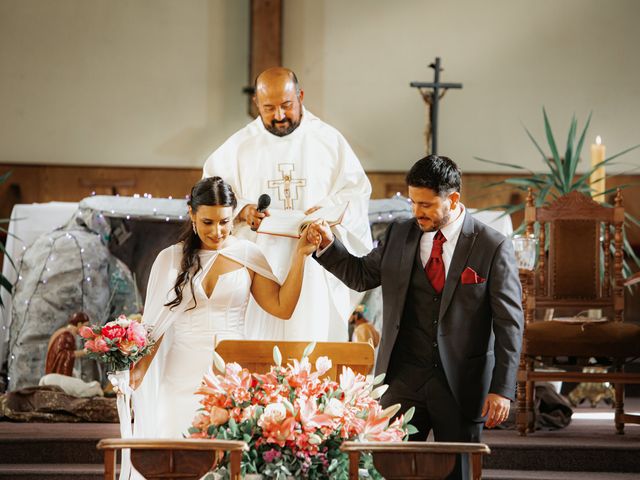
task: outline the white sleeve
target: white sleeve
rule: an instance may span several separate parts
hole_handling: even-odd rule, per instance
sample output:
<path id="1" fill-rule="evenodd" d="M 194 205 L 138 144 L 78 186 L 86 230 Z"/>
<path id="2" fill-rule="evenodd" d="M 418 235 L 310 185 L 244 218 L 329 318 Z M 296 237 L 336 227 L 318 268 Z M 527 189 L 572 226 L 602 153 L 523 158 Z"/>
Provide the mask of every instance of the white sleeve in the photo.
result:
<path id="1" fill-rule="evenodd" d="M 176 296 L 173 289 L 178 273 L 180 263 L 181 249 L 180 245 L 174 245 L 162 251 L 158 255 L 152 266 L 147 287 L 145 304 L 143 314 L 143 322 L 147 328 L 151 329 L 151 336 L 154 340 L 158 340 L 170 325 L 174 312 L 164 305 Z"/>
<path id="2" fill-rule="evenodd" d="M 348 204 L 342 223 L 332 228 L 334 233 L 352 254 L 360 256 L 367 254 L 372 248 L 372 243 L 368 217 L 368 208 L 371 191 L 371 185 L 357 157 L 344 137 L 338 133 L 339 137 L 338 151 L 340 158 L 339 164 L 340 168 L 329 196 L 323 201 L 323 205 L 340 204 Z"/>

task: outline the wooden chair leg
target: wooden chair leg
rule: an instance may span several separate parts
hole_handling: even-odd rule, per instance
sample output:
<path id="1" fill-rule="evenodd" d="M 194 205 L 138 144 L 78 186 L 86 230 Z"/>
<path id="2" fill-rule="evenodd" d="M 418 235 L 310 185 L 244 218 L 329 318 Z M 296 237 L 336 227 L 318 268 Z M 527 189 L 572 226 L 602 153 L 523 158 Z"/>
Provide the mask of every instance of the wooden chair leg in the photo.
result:
<path id="1" fill-rule="evenodd" d="M 624 384 L 620 383 L 617 383 L 613 385 L 615 390 L 614 403 L 614 408 L 615 410 L 614 419 L 616 431 L 617 434 L 624 434 Z"/>
<path id="2" fill-rule="evenodd" d="M 481 480 L 482 476 L 482 455 L 477 453 L 473 453 L 471 458 L 472 470 L 471 476 L 472 480 Z"/>
<path id="3" fill-rule="evenodd" d="M 349 452 L 349 480 L 359 480 L 359 472 L 360 452 Z"/>
<path id="4" fill-rule="evenodd" d="M 242 452 L 238 451 L 231 451 L 230 454 L 230 463 L 229 461 L 230 469 L 230 480 L 241 480 L 241 464 Z"/>
<path id="5" fill-rule="evenodd" d="M 519 362 L 519 368 L 516 389 L 516 403 L 517 407 L 516 416 L 516 424 L 518 432 L 522 436 L 526 435 L 527 420 L 526 409 L 526 391 L 527 365 L 524 353 L 522 353 Z"/>
<path id="6" fill-rule="evenodd" d="M 112 449 L 106 449 L 104 452 L 104 480 L 116 480 L 116 451 Z"/>

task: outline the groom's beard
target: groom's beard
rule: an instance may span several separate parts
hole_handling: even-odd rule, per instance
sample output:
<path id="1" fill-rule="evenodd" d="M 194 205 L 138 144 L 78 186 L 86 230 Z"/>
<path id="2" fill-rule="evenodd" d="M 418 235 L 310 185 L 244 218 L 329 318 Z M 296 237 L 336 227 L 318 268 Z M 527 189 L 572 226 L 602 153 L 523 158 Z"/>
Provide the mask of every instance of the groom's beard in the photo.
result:
<path id="1" fill-rule="evenodd" d="M 416 221 L 421 231 L 426 233 L 431 232 L 435 232 L 439 230 L 445 226 L 450 222 L 451 216 L 451 210 L 447 208 L 443 215 L 438 219 L 434 219 L 427 217 L 416 217 Z"/>
<path id="2" fill-rule="evenodd" d="M 287 118 L 281 121 L 273 120 L 268 126 L 264 126 L 269 132 L 277 136 L 282 137 L 286 136 L 292 133 L 300 124 L 300 120 L 294 121 Z"/>

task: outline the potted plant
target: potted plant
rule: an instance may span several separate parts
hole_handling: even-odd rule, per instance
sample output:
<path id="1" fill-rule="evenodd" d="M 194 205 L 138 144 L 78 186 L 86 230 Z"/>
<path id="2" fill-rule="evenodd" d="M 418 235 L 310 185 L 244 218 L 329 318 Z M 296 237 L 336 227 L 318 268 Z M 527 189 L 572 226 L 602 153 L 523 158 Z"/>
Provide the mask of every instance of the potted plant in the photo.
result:
<path id="1" fill-rule="evenodd" d="M 590 176 L 597 169 L 603 166 L 615 164 L 614 160 L 639 147 L 640 143 L 606 158 L 600 163 L 593 165 L 582 174 L 577 173 L 577 168 L 580 163 L 582 150 L 591 119 L 591 113 L 578 137 L 578 123 L 574 114 L 572 119 L 563 156 L 560 152 L 546 111 L 543 107 L 543 112 L 545 133 L 550 155 L 545 152 L 540 144 L 525 126 L 525 131 L 539 153 L 546 168 L 545 172 L 537 173 L 520 165 L 496 161 L 478 157 L 474 157 L 477 161 L 510 168 L 519 171 L 523 175 L 484 185 L 489 188 L 507 185 L 526 192 L 531 189 L 535 196 L 536 207 L 549 204 L 559 197 L 574 191 L 579 191 L 586 195 L 591 194 Z M 625 212 L 625 228 L 623 232 L 624 251 L 627 258 L 632 260 L 640 268 L 640 260 L 627 239 L 626 228 L 640 227 L 640 220 L 629 213 Z M 511 214 L 524 209 L 526 205 L 522 202 L 516 205 L 507 204 L 492 206 L 488 209 L 504 209 L 506 214 Z M 605 190 L 604 196 L 616 191 L 630 186 L 629 183 Z M 625 277 L 631 275 L 632 269 L 625 259 L 623 266 Z M 515 234 L 523 233 L 525 227 L 524 223 L 514 230 Z M 604 205 L 611 205 L 604 201 Z"/>

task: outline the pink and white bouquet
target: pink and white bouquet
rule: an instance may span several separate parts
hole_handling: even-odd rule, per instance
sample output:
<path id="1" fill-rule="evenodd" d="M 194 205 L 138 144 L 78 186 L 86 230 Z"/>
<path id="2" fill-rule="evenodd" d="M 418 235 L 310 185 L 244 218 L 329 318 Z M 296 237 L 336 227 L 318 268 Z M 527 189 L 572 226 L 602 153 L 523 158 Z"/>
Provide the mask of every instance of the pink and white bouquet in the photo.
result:
<path id="1" fill-rule="evenodd" d="M 348 456 L 339 450 L 342 442 L 350 440 L 391 442 L 404 440 L 417 430 L 408 423 L 413 414 L 413 409 L 392 421 L 392 417 L 400 410 L 400 404 L 383 409 L 378 400 L 387 389 L 386 385 L 375 386 L 383 381 L 383 374 L 372 381 L 345 366 L 337 382 L 323 377 L 332 366 L 330 358 L 318 357 L 313 368 L 308 357 L 315 345 L 310 344 L 301 359 L 282 367 L 282 358 L 278 347 L 274 348 L 274 365 L 267 374 L 252 373 L 235 363 L 226 364 L 216 353 L 215 364 L 221 374 L 208 373 L 196 393 L 203 395 L 201 402 L 202 407 L 189 430 L 190 438 L 211 438 L 246 441 L 250 448 L 242 457 L 242 474 L 260 473 L 265 477 L 279 480 L 288 478 L 348 480 Z M 372 478 L 379 478 L 370 458 L 363 459 L 363 466 L 369 470 Z"/>
<path id="2" fill-rule="evenodd" d="M 140 321 L 140 315 L 128 317 L 121 315 L 116 319 L 101 326 L 97 325 L 85 326 L 80 329 L 79 334 L 84 338 L 84 348 L 89 358 L 93 358 L 107 365 L 109 371 L 117 371 L 128 370 L 131 365 L 149 353 L 153 344 L 144 325 Z"/>

